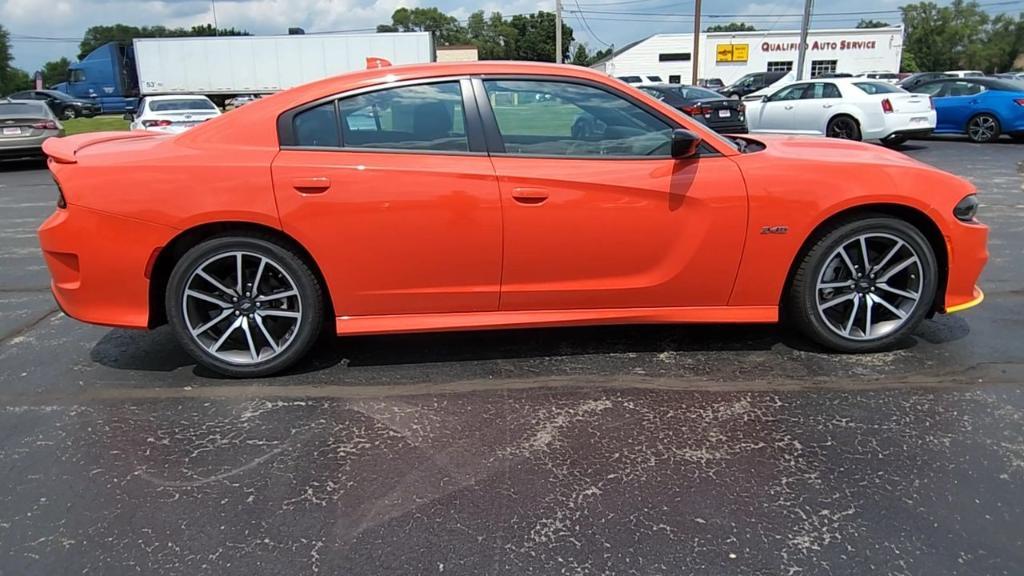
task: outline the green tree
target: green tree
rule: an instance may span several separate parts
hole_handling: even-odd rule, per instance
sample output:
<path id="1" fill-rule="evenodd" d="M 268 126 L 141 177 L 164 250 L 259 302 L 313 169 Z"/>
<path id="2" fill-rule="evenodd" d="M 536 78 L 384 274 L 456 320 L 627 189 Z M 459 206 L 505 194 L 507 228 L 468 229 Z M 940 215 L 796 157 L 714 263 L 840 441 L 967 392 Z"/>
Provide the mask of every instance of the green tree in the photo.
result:
<path id="1" fill-rule="evenodd" d="M 742 22 L 731 22 L 726 24 L 718 24 L 707 27 L 705 31 L 708 32 L 735 32 L 756 31 L 756 27 Z"/>
<path id="2" fill-rule="evenodd" d="M 576 47 L 572 54 L 571 63 L 580 66 L 589 66 L 590 62 L 590 55 L 587 46 L 582 43 L 577 43 Z"/>
<path id="3" fill-rule="evenodd" d="M 555 58 L 555 13 L 540 11 L 534 14 L 512 16 L 510 23 L 517 33 L 517 38 L 515 43 L 514 58 L 520 60 L 553 62 Z M 563 61 L 569 61 L 569 49 L 574 40 L 572 28 L 562 22 L 562 43 L 561 50 Z"/>
<path id="4" fill-rule="evenodd" d="M 0 95 L 4 95 L 31 87 L 31 77 L 24 71 L 13 66 L 13 57 L 11 53 L 9 32 L 0 24 Z"/>
<path id="5" fill-rule="evenodd" d="M 115 24 L 102 26 L 94 26 L 87 29 L 79 46 L 78 60 L 83 58 L 98 47 L 113 41 L 122 42 L 129 42 L 135 38 L 166 37 L 232 36 L 249 35 L 247 31 L 230 28 L 217 29 L 210 25 L 201 25 L 188 28 L 168 28 L 164 26 L 134 26 L 122 24 Z"/>
<path id="6" fill-rule="evenodd" d="M 889 27 L 890 23 L 878 20 L 868 19 L 861 19 L 856 26 L 856 28 L 863 29 L 874 28 L 878 28 Z"/>
<path id="7" fill-rule="evenodd" d="M 61 57 L 60 59 L 44 63 L 42 70 L 44 86 L 50 86 L 57 83 L 62 82 L 66 79 L 68 69 L 71 63 L 67 57 Z"/>
<path id="8" fill-rule="evenodd" d="M 388 25 L 381 25 L 377 26 L 377 32 L 402 32 L 425 31 L 433 32 L 436 39 L 440 45 L 454 45 L 469 42 L 465 27 L 462 26 L 457 18 L 445 14 L 435 7 L 425 8 L 407 8 L 403 7 L 395 10 L 392 16 L 392 23 Z"/>

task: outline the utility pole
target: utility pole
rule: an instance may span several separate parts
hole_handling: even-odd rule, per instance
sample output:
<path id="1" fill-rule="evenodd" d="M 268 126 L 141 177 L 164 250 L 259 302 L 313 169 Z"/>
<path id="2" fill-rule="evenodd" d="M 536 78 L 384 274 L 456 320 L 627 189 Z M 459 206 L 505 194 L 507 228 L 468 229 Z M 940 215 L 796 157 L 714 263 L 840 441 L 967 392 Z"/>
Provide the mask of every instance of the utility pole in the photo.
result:
<path id="1" fill-rule="evenodd" d="M 796 75 L 796 81 L 803 80 L 806 56 L 808 32 L 813 6 L 813 0 L 805 0 L 804 12 L 802 19 L 800 35 L 800 41 L 798 49 L 798 57 Z"/>
<path id="2" fill-rule="evenodd" d="M 213 18 L 213 22 L 215 35 L 217 35 L 219 27 L 218 25 L 216 11 L 216 0 L 211 0 L 212 14 Z"/>
<path id="3" fill-rule="evenodd" d="M 692 85 L 698 85 L 700 49 L 701 19 L 701 0 L 695 0 L 694 19 L 693 48 L 691 60 L 692 72 Z"/>
<path id="4" fill-rule="evenodd" d="M 556 49 L 555 60 L 556 63 L 563 63 L 562 44 L 562 9 L 561 0 L 555 0 L 555 24 L 556 28 L 555 35 L 555 51 Z"/>

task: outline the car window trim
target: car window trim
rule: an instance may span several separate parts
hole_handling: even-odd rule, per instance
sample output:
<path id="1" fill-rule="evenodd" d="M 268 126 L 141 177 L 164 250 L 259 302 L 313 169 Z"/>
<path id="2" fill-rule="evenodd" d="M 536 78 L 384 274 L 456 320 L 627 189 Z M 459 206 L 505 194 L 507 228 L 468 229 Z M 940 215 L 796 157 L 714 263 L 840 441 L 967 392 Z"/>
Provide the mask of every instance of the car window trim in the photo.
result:
<path id="1" fill-rule="evenodd" d="M 487 152 L 483 129 L 480 125 L 480 117 L 470 77 L 465 75 L 413 79 L 404 81 L 389 82 L 331 94 L 286 110 L 279 115 L 277 121 L 278 145 L 281 150 L 331 152 L 420 154 L 456 156 L 486 156 Z M 345 146 L 342 127 L 340 100 L 369 93 L 408 86 L 458 82 L 460 87 L 466 132 L 469 151 L 434 150 L 378 147 L 367 147 Z M 295 144 L 294 117 L 303 112 L 330 102 L 334 103 L 339 142 L 338 146 L 303 146 Z"/>
<path id="2" fill-rule="evenodd" d="M 653 156 L 649 155 L 576 155 L 530 154 L 507 152 L 492 108 L 485 89 L 484 80 L 503 80 L 557 82 L 583 85 L 601 90 L 610 94 L 624 99 L 668 125 L 670 129 L 690 129 L 665 114 L 629 94 L 615 90 L 601 83 L 587 79 L 554 75 L 532 74 L 497 73 L 474 75 L 472 79 L 477 102 L 481 116 L 489 153 L 494 156 L 525 158 L 578 160 L 584 159 L 624 161 L 673 159 L 670 154 Z M 701 145 L 695 157 L 722 156 L 721 152 L 702 139 Z"/>

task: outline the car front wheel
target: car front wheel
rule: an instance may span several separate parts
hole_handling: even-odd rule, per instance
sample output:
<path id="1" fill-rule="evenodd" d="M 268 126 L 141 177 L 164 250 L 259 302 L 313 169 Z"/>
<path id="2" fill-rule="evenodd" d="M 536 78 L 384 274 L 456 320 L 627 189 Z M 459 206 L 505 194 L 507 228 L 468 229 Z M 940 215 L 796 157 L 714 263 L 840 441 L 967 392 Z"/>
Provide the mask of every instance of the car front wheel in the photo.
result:
<path id="1" fill-rule="evenodd" d="M 822 235 L 801 261 L 790 286 L 786 312 L 805 335 L 827 348 L 842 352 L 873 352 L 887 349 L 912 332 L 926 316 L 932 307 L 938 281 L 936 260 L 930 244 L 917 228 L 905 221 L 884 216 L 857 219 L 841 224 Z"/>
<path id="2" fill-rule="evenodd" d="M 177 263 L 170 276 L 165 303 L 168 320 L 179 342 L 200 364 L 224 375 L 235 377 L 255 377 L 268 375 L 286 369 L 304 356 L 315 342 L 323 325 L 323 293 L 317 278 L 301 258 L 289 248 L 265 238 L 242 236 L 223 236 L 208 240 L 190 249 Z"/>

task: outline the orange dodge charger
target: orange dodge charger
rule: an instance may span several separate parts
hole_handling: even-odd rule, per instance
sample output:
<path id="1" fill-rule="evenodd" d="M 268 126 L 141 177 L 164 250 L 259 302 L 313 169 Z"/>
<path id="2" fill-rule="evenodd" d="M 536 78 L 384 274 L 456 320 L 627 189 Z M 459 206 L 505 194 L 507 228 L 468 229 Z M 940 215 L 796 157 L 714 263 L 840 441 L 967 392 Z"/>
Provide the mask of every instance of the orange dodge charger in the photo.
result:
<path id="1" fill-rule="evenodd" d="M 987 228 L 976 220 L 976 192 L 969 182 L 886 149 L 857 142 L 795 137 L 724 137 L 634 88 L 586 68 L 543 64 L 482 62 L 385 68 L 343 75 L 277 93 L 175 136 L 140 132 L 98 133 L 51 139 L 43 145 L 60 192 L 56 211 L 38 233 L 57 301 L 68 315 L 89 323 L 149 329 L 167 322 L 196 361 L 229 376 L 256 376 L 279 372 L 303 357 L 328 321 L 338 335 L 617 323 L 775 323 L 782 313 L 812 339 L 837 352 L 864 352 L 888 348 L 934 312 L 954 312 L 979 303 L 984 295 L 975 284 L 987 259 Z"/>

